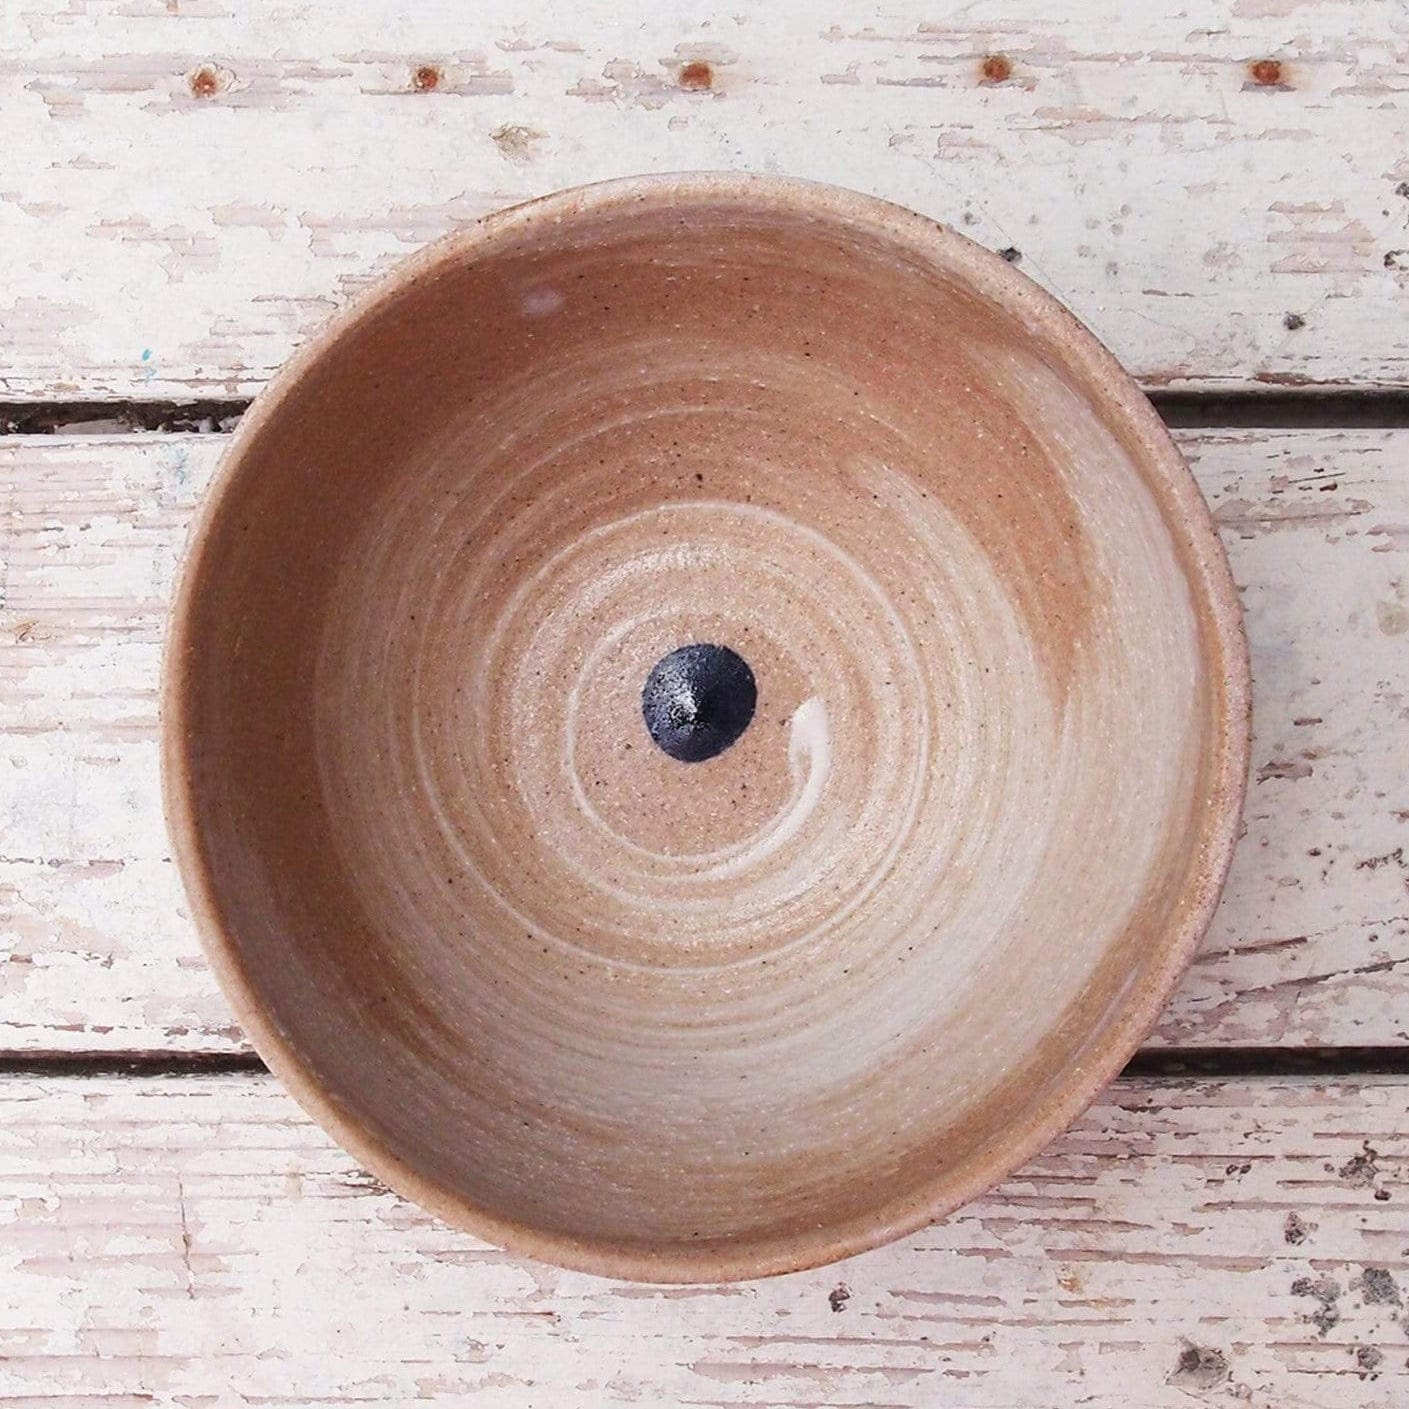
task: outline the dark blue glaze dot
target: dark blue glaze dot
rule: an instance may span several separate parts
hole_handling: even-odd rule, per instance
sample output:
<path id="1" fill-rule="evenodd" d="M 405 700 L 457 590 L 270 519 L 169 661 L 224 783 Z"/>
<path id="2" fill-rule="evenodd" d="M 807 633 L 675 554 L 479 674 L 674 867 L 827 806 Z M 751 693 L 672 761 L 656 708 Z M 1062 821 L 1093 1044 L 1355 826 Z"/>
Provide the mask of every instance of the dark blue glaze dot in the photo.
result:
<path id="1" fill-rule="evenodd" d="M 642 712 L 651 738 L 665 753 L 681 762 L 700 762 L 716 756 L 737 741 L 752 720 L 758 692 L 749 664 L 729 648 L 711 644 L 692 644 L 675 649 L 660 660 L 652 670 L 642 691 Z"/>

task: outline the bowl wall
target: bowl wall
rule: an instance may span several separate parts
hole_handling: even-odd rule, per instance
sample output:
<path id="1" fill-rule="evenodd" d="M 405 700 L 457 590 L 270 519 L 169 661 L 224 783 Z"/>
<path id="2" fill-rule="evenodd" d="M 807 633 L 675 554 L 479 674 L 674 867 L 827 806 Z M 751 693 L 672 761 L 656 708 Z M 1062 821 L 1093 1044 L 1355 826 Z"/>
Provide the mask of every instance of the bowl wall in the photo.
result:
<path id="1" fill-rule="evenodd" d="M 796 183 L 698 176 L 611 183 L 507 211 L 421 255 L 296 359 L 243 424 L 196 533 L 173 624 L 165 705 L 165 774 L 171 826 L 208 951 L 254 1043 L 312 1112 L 381 1177 L 463 1226 L 528 1253 L 616 1275 L 691 1280 L 777 1272 L 857 1251 L 938 1215 L 995 1181 L 1074 1116 L 1137 1045 L 1208 922 L 1231 850 L 1246 766 L 1247 673 L 1236 599 L 1203 502 L 1149 406 L 1089 334 L 1023 276 L 950 231 L 864 197 Z M 702 762 L 679 762 L 654 745 L 642 716 L 641 688 L 661 657 L 692 642 L 728 646 L 752 669 L 758 706 L 736 744 Z"/>

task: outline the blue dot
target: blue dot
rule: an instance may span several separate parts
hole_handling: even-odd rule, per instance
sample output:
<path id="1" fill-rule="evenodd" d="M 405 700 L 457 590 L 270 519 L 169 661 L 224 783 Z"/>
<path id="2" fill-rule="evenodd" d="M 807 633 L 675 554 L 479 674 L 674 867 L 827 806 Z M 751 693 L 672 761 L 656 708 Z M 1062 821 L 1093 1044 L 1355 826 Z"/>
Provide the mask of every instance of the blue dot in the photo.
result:
<path id="1" fill-rule="evenodd" d="M 663 657 L 651 671 L 642 693 L 642 712 L 651 738 L 665 753 L 681 762 L 692 763 L 713 758 L 736 742 L 753 718 L 757 696 L 756 682 L 748 664 L 728 647 L 702 643 L 683 646 Z"/>

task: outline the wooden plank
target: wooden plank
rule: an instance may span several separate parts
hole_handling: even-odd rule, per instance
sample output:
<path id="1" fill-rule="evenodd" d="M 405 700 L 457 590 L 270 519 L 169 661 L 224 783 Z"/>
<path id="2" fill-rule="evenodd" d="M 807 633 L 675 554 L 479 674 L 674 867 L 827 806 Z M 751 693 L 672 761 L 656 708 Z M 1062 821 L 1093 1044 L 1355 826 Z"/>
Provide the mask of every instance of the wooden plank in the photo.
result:
<path id="1" fill-rule="evenodd" d="M 975 0 L 952 14 L 923 0 L 896 0 L 878 12 L 849 5 L 682 4 L 646 0 L 320 5 L 307 0 L 131 0 L 120 6 L 13 0 L 0 11 L 0 121 L 7 161 L 0 183 L 0 245 L 8 254 L 0 310 L 7 342 L 0 397 L 242 395 L 255 390 L 328 313 L 405 253 L 495 207 L 570 184 L 643 171 L 713 168 L 785 173 L 845 184 L 913 206 L 1012 256 L 1075 309 L 1149 385 L 1409 385 L 1409 12 L 1399 0 L 1195 0 L 1172 8 L 1107 1 Z"/>
<path id="2" fill-rule="evenodd" d="M 1409 1042 L 1409 783 L 1403 744 L 1409 699 L 1409 431 L 1180 431 L 1179 439 L 1220 521 L 1248 612 L 1255 676 L 1255 745 L 1246 832 L 1214 927 L 1155 1037 L 1159 1045 L 1392 1045 Z M 163 618 L 186 526 L 226 440 L 221 436 L 16 437 L 0 443 L 0 571 L 0 1050 L 240 1050 L 243 1041 L 200 957 L 160 821 L 156 697 Z"/>
<path id="3" fill-rule="evenodd" d="M 1409 961 L 1409 780 L 1402 743 L 1409 706 L 1409 432 L 1180 432 L 1180 440 L 1220 520 L 1248 610 L 1256 683 L 1256 737 L 1247 826 L 1225 901 L 1201 956 L 1169 1010 L 1156 1039 L 1164 1045 L 1393 1044 L 1405 1042 Z M 238 1049 L 242 1041 L 199 956 L 160 820 L 155 699 L 163 618 L 186 524 L 225 440 L 217 436 L 10 439 L 0 447 L 5 509 L 0 643 L 0 954 L 0 1046 L 23 1050 Z"/>
<path id="4" fill-rule="evenodd" d="M 1163 1044 L 1232 1045 L 1400 1044 L 1409 1041 L 1409 780 L 1404 744 L 1409 698 L 1409 432 L 1182 432 L 1177 437 L 1215 513 L 1242 594 L 1253 661 L 1254 743 L 1245 825 L 1224 899 L 1201 953 L 1165 1015 L 1157 1036 Z"/>
<path id="5" fill-rule="evenodd" d="M 1257 1409 L 1392 1409 L 1409 1397 L 1409 1081 L 1387 1078 L 1345 1082 L 1121 1082 L 1066 1135 L 993 1194 L 925 1233 L 837 1266 L 756 1284 L 680 1289 L 623 1285 L 522 1262 L 439 1225 L 361 1172 L 265 1077 L 52 1080 L 12 1075 L 0 1084 L 0 1402 L 11 1406 L 429 1404 L 599 1409 L 605 1405 L 1003 1409 L 1073 1403 L 1100 1409 L 1240 1402 Z"/>

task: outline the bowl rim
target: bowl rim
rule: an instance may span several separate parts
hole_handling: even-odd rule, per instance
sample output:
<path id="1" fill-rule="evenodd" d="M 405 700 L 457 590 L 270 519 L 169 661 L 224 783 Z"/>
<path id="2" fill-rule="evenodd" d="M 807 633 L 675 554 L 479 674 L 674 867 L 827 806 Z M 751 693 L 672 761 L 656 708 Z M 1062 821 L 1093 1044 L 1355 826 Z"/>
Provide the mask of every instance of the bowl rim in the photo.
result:
<path id="1" fill-rule="evenodd" d="M 1162 420 L 1114 355 L 1063 304 L 998 255 L 935 220 L 876 196 L 801 179 L 720 172 L 681 172 L 628 177 L 570 188 L 499 210 L 429 244 L 348 304 L 292 355 L 244 414 L 196 513 L 169 615 L 159 699 L 162 795 L 167 828 L 203 950 L 237 1019 L 258 1054 L 306 1113 L 378 1179 L 448 1223 L 518 1254 L 574 1270 L 634 1281 L 692 1283 L 748 1280 L 818 1267 L 898 1239 L 953 1212 L 1009 1176 L 1076 1120 L 1126 1064 L 1152 1027 L 1212 921 L 1239 832 L 1251 744 L 1251 676 L 1240 598 L 1210 510 Z M 1224 675 L 1212 681 L 1222 713 L 1213 733 L 1218 756 L 1199 820 L 1194 875 L 1176 901 L 1177 923 L 1159 939 L 1163 954 L 1141 984 L 1128 990 L 1106 1034 L 1039 1102 L 1030 1121 L 1012 1128 L 949 1175 L 935 1178 L 911 1194 L 836 1225 L 719 1248 L 663 1250 L 567 1235 L 496 1215 L 422 1174 L 365 1128 L 322 1084 L 262 1005 L 222 909 L 198 822 L 186 703 L 191 669 L 193 608 L 204 583 L 209 544 L 250 446 L 280 412 L 308 369 L 372 313 L 442 266 L 484 256 L 539 227 L 610 209 L 679 207 L 683 201 L 729 203 L 867 232 L 962 281 L 1020 318 L 1036 336 L 1062 348 L 1085 392 L 1116 416 L 1187 560 L 1196 616 L 1204 617 Z"/>

